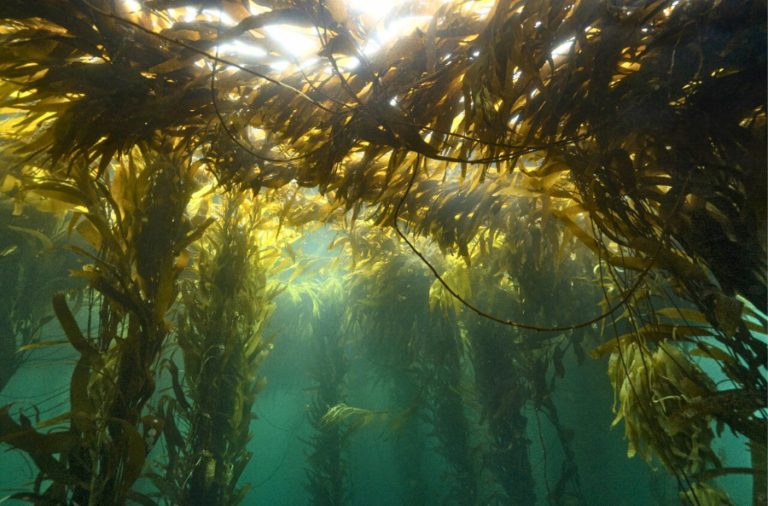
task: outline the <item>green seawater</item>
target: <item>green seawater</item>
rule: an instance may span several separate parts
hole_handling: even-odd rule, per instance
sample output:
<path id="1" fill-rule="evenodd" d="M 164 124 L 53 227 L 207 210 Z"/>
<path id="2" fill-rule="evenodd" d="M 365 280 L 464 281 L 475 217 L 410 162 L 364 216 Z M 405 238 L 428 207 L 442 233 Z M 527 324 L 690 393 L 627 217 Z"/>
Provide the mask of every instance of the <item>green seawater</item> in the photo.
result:
<path id="1" fill-rule="evenodd" d="M 484 412 L 476 381 L 476 369 L 484 365 L 471 359 L 478 350 L 461 348 L 454 360 L 440 361 L 410 369 L 397 368 L 383 355 L 365 347 L 364 340 L 376 342 L 374 331 L 401 327 L 395 316 L 382 327 L 352 329 L 344 314 L 355 301 L 321 304 L 315 311 L 305 299 L 296 304 L 286 294 L 276 300 L 277 307 L 264 333 L 275 334 L 274 347 L 259 370 L 268 383 L 255 402 L 247 446 L 253 456 L 238 483 L 252 486 L 243 505 L 290 506 L 308 504 L 327 504 L 308 487 L 313 469 L 313 439 L 319 432 L 308 422 L 320 387 L 310 372 L 334 366 L 331 350 L 346 363 L 342 375 L 332 379 L 339 403 L 367 410 L 372 419 L 362 427 L 364 420 L 352 417 L 335 426 L 344 436 L 334 454 L 341 469 L 337 484 L 343 492 L 341 504 L 365 506 L 413 506 L 518 504 L 509 499 L 508 491 L 524 488 L 531 505 L 660 506 L 680 504 L 677 479 L 656 460 L 647 465 L 640 457 L 628 458 L 623 421 L 612 427 L 614 395 L 606 371 L 608 358 L 579 360 L 572 352 L 563 356 L 564 377 L 559 378 L 550 366 L 545 373 L 546 381 L 556 381 L 546 400 L 532 398 L 529 390 L 519 410 Z M 21 413 L 33 420 L 47 420 L 69 412 L 69 383 L 77 356 L 72 348 L 65 344 L 34 349 L 2 393 L 3 404 L 10 404 L 13 417 Z M 504 477 L 494 473 L 494 459 L 515 449 L 498 444 L 488 426 L 507 416 L 514 416 L 525 424 L 524 432 L 513 435 L 520 442 L 533 481 L 501 484 Z M 31 488 L 37 470 L 29 456 L 6 447 L 0 457 L 0 487 L 5 497 Z M 724 466 L 749 467 L 749 455 L 743 440 L 726 432 L 714 444 Z M 716 480 L 737 506 L 751 504 L 751 479 L 737 475 Z M 507 385 L 503 376 L 491 391 L 501 399 L 513 388 L 527 388 L 531 379 L 524 376 Z M 146 459 L 145 473 L 166 461 L 164 442 L 161 437 Z M 141 477 L 133 487 L 161 504 L 167 504 L 149 479 Z M 55 319 L 43 325 L 40 341 L 63 340 L 63 334 Z M 170 378 L 160 375 L 151 406 L 170 393 Z M 409 421 L 395 425 L 394 420 L 411 406 L 418 406 Z M 314 239 L 317 253 L 323 251 L 329 235 L 321 231 Z M 455 382 L 447 389 L 435 388 L 435 378 L 444 376 Z M 451 324 L 436 324 L 434 314 L 421 316 L 448 333 Z M 84 329 L 90 321 L 84 308 L 76 318 Z M 702 360 L 707 372 L 715 377 L 721 373 Z M 405 293 L 404 297 L 425 297 L 426 293 Z M 511 357 L 510 369 L 524 359 Z M 14 499 L 5 499 L 6 504 L 24 504 Z M 556 409 L 556 426 L 550 406 Z M 90 325 L 99 317 L 92 312 Z M 385 341 L 376 346 L 396 346 Z M 394 339 L 389 332 L 381 339 Z"/>

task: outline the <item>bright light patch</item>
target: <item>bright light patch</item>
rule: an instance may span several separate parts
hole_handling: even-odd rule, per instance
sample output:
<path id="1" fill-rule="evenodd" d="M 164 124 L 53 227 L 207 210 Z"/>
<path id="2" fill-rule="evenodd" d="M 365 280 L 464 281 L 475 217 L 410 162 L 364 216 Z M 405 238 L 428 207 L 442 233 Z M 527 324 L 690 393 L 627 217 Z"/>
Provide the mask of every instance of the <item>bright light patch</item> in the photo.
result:
<path id="1" fill-rule="evenodd" d="M 311 67 L 321 61 L 317 58 L 312 58 L 302 61 L 301 64 L 298 66 L 302 69 L 306 69 Z"/>
<path id="2" fill-rule="evenodd" d="M 228 54 L 238 54 L 248 56 L 265 56 L 268 54 L 264 50 L 258 47 L 248 45 L 240 41 L 235 41 L 232 43 L 224 44 L 219 48 L 221 53 Z"/>
<path id="3" fill-rule="evenodd" d="M 126 7 L 129 12 L 137 12 L 141 10 L 141 6 L 136 1 L 132 0 L 124 0 L 125 7 Z"/>
<path id="4" fill-rule="evenodd" d="M 414 31 L 421 23 L 425 23 L 429 20 L 431 20 L 431 16 L 409 16 L 399 19 L 395 19 L 390 22 L 388 26 L 380 28 L 376 31 L 375 38 L 378 43 L 383 45 L 388 41 L 396 37 L 404 34 L 408 34 Z"/>
<path id="5" fill-rule="evenodd" d="M 342 70 L 352 70 L 356 68 L 360 63 L 359 59 L 355 57 L 351 57 L 347 59 L 343 59 Z"/>
<path id="6" fill-rule="evenodd" d="M 369 39 L 369 40 L 363 51 L 363 55 L 369 56 L 373 55 L 381 46 L 374 40 L 373 39 Z"/>
<path id="7" fill-rule="evenodd" d="M 482 19 L 484 19 L 490 12 L 492 7 L 490 5 L 476 10 L 475 13 Z"/>
<path id="8" fill-rule="evenodd" d="M 394 1 L 390 0 L 348 0 L 348 5 L 352 10 L 366 13 L 378 18 L 383 17 L 389 13 L 394 8 Z"/>
<path id="9" fill-rule="evenodd" d="M 205 9 L 201 11 L 208 16 L 213 20 L 218 21 L 220 17 L 223 25 L 233 25 L 235 24 L 231 17 L 223 11 L 209 9 Z"/>
<path id="10" fill-rule="evenodd" d="M 290 62 L 286 61 L 278 61 L 273 63 L 272 64 L 271 62 L 270 67 L 281 72 L 288 68 L 290 64 Z"/>
<path id="11" fill-rule="evenodd" d="M 251 136 L 254 140 L 258 141 L 263 140 L 266 136 L 266 132 L 262 129 L 251 127 L 249 125 L 248 129 Z"/>
<path id="12" fill-rule="evenodd" d="M 263 28 L 267 33 L 276 40 L 294 56 L 301 57 L 318 50 L 318 43 L 317 39 L 308 36 L 280 26 L 270 26 Z"/>
<path id="13" fill-rule="evenodd" d="M 561 56 L 567 54 L 571 49 L 574 43 L 575 39 L 571 39 L 557 47 L 551 52 L 552 56 Z"/>

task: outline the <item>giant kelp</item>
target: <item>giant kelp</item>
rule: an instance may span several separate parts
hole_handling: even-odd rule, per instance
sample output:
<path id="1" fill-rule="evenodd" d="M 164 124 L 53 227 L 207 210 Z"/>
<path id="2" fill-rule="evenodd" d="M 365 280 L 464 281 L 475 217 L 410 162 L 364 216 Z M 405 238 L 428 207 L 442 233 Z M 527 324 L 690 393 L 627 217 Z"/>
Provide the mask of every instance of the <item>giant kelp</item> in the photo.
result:
<path id="1" fill-rule="evenodd" d="M 194 185 L 193 176 L 160 146 L 155 146 L 156 151 L 133 152 L 105 178 L 95 175 L 83 166 L 71 167 L 69 178 L 26 180 L 21 193 L 34 192 L 52 200 L 63 201 L 75 209 L 68 225 L 91 244 L 91 251 L 71 245 L 88 263 L 75 274 L 86 279 L 96 297 L 91 299 L 98 307 L 98 324 L 82 329 L 72 314 L 63 292 L 53 297 L 53 309 L 69 341 L 80 357 L 73 371 L 70 390 L 70 412 L 48 424 L 69 420 L 69 436 L 73 442 L 59 460 L 40 469 L 36 493 L 46 479 L 54 481 L 39 497 L 64 503 L 70 494 L 76 503 L 121 504 L 130 493 L 131 486 L 139 476 L 147 452 L 139 431 L 142 412 L 154 389 L 155 381 L 154 366 L 170 327 L 166 314 L 176 298 L 178 277 L 186 265 L 185 248 L 196 239 L 209 222 L 193 225 L 184 213 Z M 44 446 L 36 446 L 34 452 L 48 454 Z"/>
<path id="2" fill-rule="evenodd" d="M 317 506 L 341 506 L 350 503 L 351 493 L 349 483 L 349 460 L 347 456 L 351 430 L 345 423 L 328 423 L 326 417 L 331 409 L 346 402 L 346 376 L 349 369 L 349 359 L 346 355 L 346 340 L 342 326 L 344 300 L 341 287 L 337 280 L 331 279 L 324 284 L 319 294 L 324 302 L 314 323 L 311 342 L 314 358 L 310 364 L 308 373 L 313 383 L 310 389 L 312 398 L 307 410 L 307 418 L 314 431 L 308 442 L 311 449 L 305 454 L 308 462 L 307 473 L 308 482 L 305 486 L 310 495 L 310 504 Z"/>
<path id="3" fill-rule="evenodd" d="M 65 229 L 62 217 L 42 212 L 28 212 L 18 216 L 11 214 L 15 206 L 12 198 L 3 195 L 0 199 L 0 207 L 7 220 L 0 229 L 0 242 L 2 250 L 0 257 L 0 292 L 5 297 L 0 307 L 0 393 L 26 360 L 31 350 L 63 343 L 59 340 L 41 340 L 41 330 L 54 316 L 49 300 L 55 292 L 68 287 L 68 269 L 77 267 L 69 253 L 59 248 L 65 240 Z M 13 192 L 13 183 L 5 190 Z M 43 286 L 40 280 L 47 280 Z"/>
<path id="4" fill-rule="evenodd" d="M 263 336 L 265 322 L 274 308 L 272 300 L 280 291 L 280 284 L 267 282 L 267 265 L 270 255 L 261 248 L 257 232 L 270 215 L 260 208 L 260 201 L 247 201 L 243 195 L 227 195 L 217 222 L 198 243 L 195 264 L 198 276 L 183 285 L 176 337 L 181 352 L 184 375 L 182 380 L 173 357 L 166 360 L 175 396 L 168 397 L 161 412 L 172 437 L 166 438 L 168 456 L 164 472 L 153 474 L 153 481 L 162 493 L 172 491 L 170 499 L 176 504 L 236 505 L 241 502 L 250 489 L 249 485 L 239 486 L 238 481 L 252 455 L 246 448 L 250 435 L 251 412 L 257 395 L 266 384 L 266 379 L 259 376 L 258 368 L 271 347 L 271 340 Z"/>
<path id="5" fill-rule="evenodd" d="M 177 278 L 185 266 L 184 248 L 199 238 L 207 221 L 186 216 L 190 193 L 207 170 L 218 186 L 259 191 L 286 187 L 277 232 L 293 223 L 327 220 L 332 210 L 351 210 L 349 222 L 366 221 L 430 237 L 446 253 L 457 252 L 462 261 L 447 265 L 421 241 L 408 241 L 437 281 L 418 304 L 441 305 L 446 317 L 399 311 L 412 277 L 374 293 L 373 300 L 410 324 L 384 333 L 396 339 L 376 343 L 413 375 L 417 400 L 437 411 L 434 427 L 463 413 L 458 390 L 464 353 L 474 342 L 474 373 L 486 418 L 500 410 L 481 365 L 488 353 L 511 358 L 492 366 L 521 387 L 510 392 L 518 441 L 527 421 L 521 411 L 526 404 L 549 415 L 569 456 L 569 443 L 549 396 L 562 374 L 565 349 L 584 359 L 585 327 L 607 329 L 613 339 L 597 348 L 592 356 L 612 355 L 610 367 L 633 448 L 649 449 L 671 469 L 687 501 L 722 500 L 706 479 L 722 471 L 706 447 L 711 419 L 750 440 L 755 470 L 765 453 L 765 347 L 763 321 L 749 307 L 765 308 L 766 78 L 765 3 L 758 0 L 682 2 L 666 0 L 627 3 L 538 1 L 402 2 L 389 16 L 425 15 L 423 25 L 370 51 L 371 36 L 383 27 L 340 1 L 222 1 L 204 13 L 179 0 L 146 1 L 135 13 L 110 0 L 8 1 L 0 5 L 4 107 L 14 120 L 3 123 L 4 147 L 19 156 L 12 174 L 22 185 L 17 200 L 70 212 L 70 226 L 94 247 L 81 249 L 93 265 L 79 273 L 92 284 L 92 305 L 100 307 L 96 335 L 78 333 L 64 295 L 55 298 L 57 315 L 82 358 L 72 376 L 72 411 L 72 432 L 63 461 L 82 483 L 95 466 L 87 448 L 104 457 L 93 486 L 77 484 L 44 458 L 37 464 L 57 482 L 48 495 L 74 489 L 78 503 L 113 492 L 125 498 L 141 458 L 135 431 L 153 388 L 154 363 L 171 327 L 165 319 L 176 297 Z M 378 237 L 367 231 L 361 240 L 349 240 L 363 273 L 407 274 L 396 258 L 359 246 Z M 276 24 L 313 39 L 315 61 L 292 54 L 264 29 Z M 472 320 L 458 321 L 465 308 L 516 330 L 496 342 L 472 338 Z M 588 266 L 605 297 L 601 309 L 575 295 Z M 710 360 L 734 387 L 721 392 L 699 373 L 693 357 Z M 574 468 L 566 463 L 552 500 L 567 486 L 578 496 Z M 441 443 L 463 446 L 461 464 L 469 463 L 467 445 L 455 434 Z M 291 281 L 320 262 L 299 259 Z M 317 187 L 328 201 L 304 197 L 301 187 Z M 755 479 L 755 503 L 764 495 L 765 480 Z M 110 438 L 87 439 L 91 423 Z M 231 51 L 237 45 L 261 49 L 245 56 Z M 477 283 L 506 291 L 495 305 L 496 290 L 477 290 Z M 112 377 L 115 388 L 104 387 L 100 377 Z M 297 59 L 304 65 L 275 65 Z"/>
<path id="6" fill-rule="evenodd" d="M 399 413 L 390 423 L 400 436 L 416 437 L 421 420 L 438 443 L 437 451 L 447 464 L 445 478 L 450 480 L 442 499 L 452 504 L 472 505 L 479 501 L 478 474 L 472 439 L 472 424 L 461 394 L 465 373 L 462 363 L 466 350 L 453 312 L 432 311 L 429 296 L 432 279 L 423 265 L 415 257 L 406 255 L 402 244 L 398 244 L 392 234 L 386 234 L 374 229 L 368 233 L 366 243 L 358 246 L 367 251 L 365 259 L 358 262 L 346 278 L 353 301 L 348 310 L 351 327 L 368 358 L 395 389 L 393 393 L 394 407 Z M 360 237 L 359 233 L 336 240 L 354 255 L 362 253 L 354 244 Z M 419 486 L 407 487 L 407 500 L 414 501 L 423 491 Z M 410 483 L 414 476 L 405 476 L 406 483 Z M 412 452 L 420 447 L 412 444 Z M 418 464 L 403 467 L 415 467 L 418 471 Z"/>

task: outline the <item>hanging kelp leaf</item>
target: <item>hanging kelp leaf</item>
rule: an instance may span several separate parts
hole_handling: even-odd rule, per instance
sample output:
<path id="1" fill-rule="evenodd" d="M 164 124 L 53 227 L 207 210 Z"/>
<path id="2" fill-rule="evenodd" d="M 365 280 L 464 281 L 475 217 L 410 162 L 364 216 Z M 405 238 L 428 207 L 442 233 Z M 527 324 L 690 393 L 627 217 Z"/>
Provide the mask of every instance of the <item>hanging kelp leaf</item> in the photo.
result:
<path id="1" fill-rule="evenodd" d="M 630 240 L 630 247 L 636 249 L 645 253 L 656 260 L 659 267 L 670 271 L 682 279 L 688 279 L 693 281 L 706 282 L 707 278 L 706 273 L 698 266 L 694 264 L 688 259 L 667 249 L 659 243 L 645 238 L 638 237 Z"/>
<path id="2" fill-rule="evenodd" d="M 73 485 L 78 483 L 77 479 L 67 468 L 63 462 L 53 457 L 54 453 L 65 455 L 79 444 L 78 439 L 71 433 L 40 434 L 31 427 L 22 425 L 13 420 L 8 413 L 11 405 L 0 408 L 0 443 L 4 443 L 23 451 L 29 455 L 43 474 L 49 478 L 60 483 Z"/>
<path id="3" fill-rule="evenodd" d="M 727 363 L 734 363 L 734 357 L 722 349 L 708 343 L 697 341 L 695 344 L 696 348 L 689 350 L 689 355 L 708 358 Z"/>
<path id="4" fill-rule="evenodd" d="M 560 211 L 552 210 L 552 214 L 560 220 L 566 227 L 580 242 L 586 246 L 596 254 L 600 253 L 599 246 L 595 239 L 588 234 L 570 218 Z"/>
<path id="5" fill-rule="evenodd" d="M 172 386 L 177 401 L 182 409 L 183 409 L 187 412 L 191 412 L 192 408 L 189 404 L 184 393 L 179 380 L 179 371 L 177 366 L 173 360 L 167 360 L 166 366 L 171 374 Z"/>
<path id="6" fill-rule="evenodd" d="M 391 411 L 371 411 L 360 408 L 347 406 L 346 404 L 339 404 L 328 409 L 327 413 L 322 417 L 321 422 L 324 425 L 335 425 L 346 422 L 350 423 L 350 430 L 357 431 L 369 426 L 373 429 L 385 422 L 392 413 Z"/>
<path id="7" fill-rule="evenodd" d="M 57 340 L 55 341 L 45 341 L 33 343 L 19 347 L 17 350 L 17 353 L 20 353 L 31 350 L 45 347 L 61 345 L 62 344 L 70 343 L 70 340 Z"/>
<path id="8" fill-rule="evenodd" d="M 100 251 L 102 246 L 102 237 L 98 230 L 90 220 L 84 220 L 79 222 L 75 228 L 80 236 L 84 239 L 93 247 L 95 251 Z"/>
<path id="9" fill-rule="evenodd" d="M 744 305 L 742 302 L 732 297 L 728 297 L 722 294 L 716 294 L 715 311 L 715 316 L 717 320 L 718 329 L 724 333 L 729 338 L 734 336 L 742 320 Z"/>
<path id="10" fill-rule="evenodd" d="M 565 377 L 565 368 L 563 364 L 563 358 L 565 353 L 565 349 L 562 345 L 558 345 L 553 352 L 552 359 L 554 365 L 555 373 L 556 377 L 561 378 Z"/>
<path id="11" fill-rule="evenodd" d="M 166 74 L 174 72 L 178 70 L 186 68 L 200 58 L 198 55 L 193 55 L 186 58 L 175 57 L 169 60 L 148 69 L 148 72 L 156 74 Z"/>
<path id="12" fill-rule="evenodd" d="M 84 431 L 92 428 L 92 421 L 87 418 L 95 414 L 94 406 L 92 400 L 89 396 L 89 392 L 88 388 L 91 380 L 91 375 L 90 360 L 87 355 L 83 354 L 77 362 L 72 374 L 69 387 L 70 396 L 70 408 L 72 412 L 78 416 L 73 419 L 74 424 Z M 94 374 L 100 374 L 97 370 Z M 84 415 L 85 419 L 79 418 Z"/>
<path id="13" fill-rule="evenodd" d="M 125 446 L 124 459 L 121 463 L 121 473 L 120 488 L 119 492 L 122 496 L 126 495 L 140 475 L 146 458 L 145 448 L 145 444 L 141 435 L 133 425 L 128 423 L 123 420 L 116 419 L 115 422 L 119 423 L 121 430 L 122 439 L 116 443 Z"/>
<path id="14" fill-rule="evenodd" d="M 57 292 L 53 298 L 53 305 L 56 316 L 60 323 L 69 341 L 72 345 L 82 356 L 88 360 L 98 357 L 99 353 L 83 336 L 77 323 L 68 306 L 64 292 Z"/>
<path id="15" fill-rule="evenodd" d="M 692 337 L 713 336 L 712 332 L 705 327 L 665 324 L 647 324 L 636 332 L 629 333 L 607 342 L 591 351 L 590 356 L 595 359 L 599 358 L 607 354 L 618 352 L 618 346 L 625 347 L 634 342 L 642 343 L 657 342 L 668 340 L 687 340 Z"/>
<path id="16" fill-rule="evenodd" d="M 672 319 L 682 320 L 710 325 L 710 323 L 705 314 L 700 311 L 686 308 L 663 308 L 656 311 L 657 314 L 665 316 Z M 754 322 L 744 319 L 743 322 L 746 327 L 750 330 L 759 333 L 766 334 L 766 328 Z M 743 311 L 743 306 L 733 306 L 739 308 L 740 316 Z M 732 316 L 724 317 L 722 318 L 732 318 Z"/>

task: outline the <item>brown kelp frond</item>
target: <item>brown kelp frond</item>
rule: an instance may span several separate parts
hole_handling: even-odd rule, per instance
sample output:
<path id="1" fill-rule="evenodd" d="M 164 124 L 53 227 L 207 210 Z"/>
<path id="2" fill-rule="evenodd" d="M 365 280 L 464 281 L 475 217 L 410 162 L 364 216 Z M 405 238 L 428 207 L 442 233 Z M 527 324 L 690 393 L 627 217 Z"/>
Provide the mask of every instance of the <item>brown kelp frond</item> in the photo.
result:
<path id="1" fill-rule="evenodd" d="M 58 465 L 43 470 L 35 492 L 61 502 L 122 505 L 151 446 L 139 429 L 165 434 L 170 450 L 159 487 L 177 502 L 201 493 L 213 503 L 235 504 L 248 490 L 235 485 L 247 462 L 248 412 L 263 382 L 257 371 L 270 345 L 263 329 L 278 293 L 313 315 L 295 319 L 297 324 L 326 322 L 349 336 L 301 333 L 323 350 L 318 356 L 339 366 L 313 371 L 313 381 L 334 386 L 313 401 L 314 416 L 345 401 L 341 379 L 347 350 L 377 361 L 370 374 L 394 387 L 394 412 L 408 410 L 434 434 L 451 482 L 449 500 L 479 501 L 472 435 L 479 431 L 502 502 L 533 505 L 536 487 L 526 438 L 527 406 L 550 417 L 566 454 L 562 475 L 547 499 L 563 500 L 564 482 L 578 493 L 578 477 L 552 398 L 573 354 L 580 365 L 585 345 L 608 327 L 615 339 L 595 344 L 594 358 L 611 354 L 610 369 L 634 452 L 658 456 L 677 478 L 685 502 L 727 501 L 704 479 L 719 468 L 709 446 L 723 424 L 749 439 L 756 470 L 765 456 L 765 322 L 748 309 L 766 307 L 766 6 L 763 0 L 640 1 L 624 2 L 534 0 L 399 2 L 385 20 L 377 21 L 339 0 L 209 1 L 7 0 L 0 4 L 0 190 L 11 197 L 16 218 L 46 210 L 67 220 L 56 232 L 16 223 L 0 227 L 0 266 L 28 274 L 33 253 L 62 244 L 65 230 L 83 265 L 74 273 L 90 286 L 79 320 L 65 295 L 54 298 L 54 312 L 79 360 L 71 376 L 69 425 L 79 443 L 56 459 L 64 470 L 45 491 L 41 487 Z M 14 366 L 16 349 L 34 351 L 36 329 L 46 318 L 36 305 L 14 295 L 0 312 L 3 360 Z M 157 410 L 149 410 L 158 361 L 170 336 L 176 336 L 183 356 L 164 357 L 174 391 Z M 302 233 L 328 225 L 345 254 L 336 258 L 302 252 Z M 349 268 L 332 292 L 350 294 L 347 311 L 332 312 L 320 285 L 335 268 Z M 481 420 L 469 417 L 461 393 L 473 375 Z M 25 278 L 2 275 L 0 289 L 29 291 Z M 342 446 L 329 429 L 317 441 L 329 454 Z M 717 388 L 701 362 L 720 369 L 729 386 Z M 755 503 L 764 503 L 765 480 L 755 473 Z M 409 28 L 386 38 L 396 19 L 409 15 Z M 209 209 L 229 194 L 215 226 Z M 416 257 L 385 230 L 391 226 Z M 491 320 L 517 329 L 493 330 Z M 180 292 L 184 308 L 174 312 Z"/>
<path id="2" fill-rule="evenodd" d="M 325 425 L 338 425 L 346 422 L 348 425 L 348 429 L 354 432 L 367 428 L 374 429 L 387 423 L 386 428 L 396 433 L 399 433 L 412 414 L 408 412 L 401 412 L 399 413 L 388 410 L 380 411 L 372 411 L 361 408 L 346 405 L 342 403 L 331 407 L 321 419 L 321 423 Z"/>
<path id="3" fill-rule="evenodd" d="M 69 218 L 68 230 L 79 233 L 84 243 L 68 245 L 68 249 L 77 252 L 87 264 L 73 274 L 87 280 L 91 289 L 89 313 L 98 304 L 98 324 L 83 329 L 72 313 L 63 292 L 54 296 L 53 308 L 69 342 L 79 355 L 70 384 L 70 412 L 60 420 L 69 420 L 71 434 L 77 439 L 79 450 L 68 453 L 60 462 L 75 480 L 52 477 L 53 484 L 45 492 L 54 499 L 62 501 L 69 495 L 80 503 L 122 504 L 140 473 L 147 453 L 151 449 L 139 432 L 143 411 L 154 389 L 154 365 L 171 326 L 166 316 L 177 296 L 177 279 L 186 267 L 186 249 L 211 222 L 193 223 L 186 214 L 187 205 L 196 187 L 193 173 L 160 144 L 131 153 L 101 175 L 84 165 L 73 166 L 68 175 L 44 177 L 30 165 L 22 173 L 24 179 L 15 199 L 23 204 L 32 193 L 45 200 L 66 202 L 74 210 Z"/>
<path id="4" fill-rule="evenodd" d="M 174 396 L 163 399 L 165 418 L 172 422 L 174 436 L 166 438 L 169 453 L 164 475 L 153 474 L 152 479 L 161 491 L 170 486 L 179 504 L 196 504 L 202 499 L 208 504 L 235 505 L 245 497 L 251 486 L 238 486 L 238 479 L 252 456 L 246 447 L 255 398 L 267 383 L 259 374 L 258 368 L 272 347 L 272 338 L 264 337 L 264 325 L 274 309 L 272 299 L 278 294 L 267 274 L 276 275 L 275 262 L 261 237 L 272 234 L 261 229 L 274 217 L 259 200 L 252 200 L 241 194 L 225 195 L 215 223 L 197 244 L 194 262 L 198 277 L 186 280 L 182 288 L 182 303 L 176 335 L 184 366 L 183 384 L 173 358 L 166 359 L 166 365 L 171 374 Z M 187 428 L 181 432 L 182 421 Z"/>

